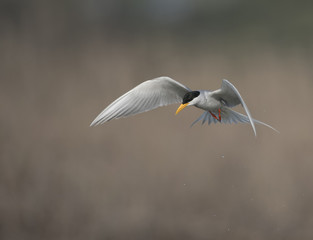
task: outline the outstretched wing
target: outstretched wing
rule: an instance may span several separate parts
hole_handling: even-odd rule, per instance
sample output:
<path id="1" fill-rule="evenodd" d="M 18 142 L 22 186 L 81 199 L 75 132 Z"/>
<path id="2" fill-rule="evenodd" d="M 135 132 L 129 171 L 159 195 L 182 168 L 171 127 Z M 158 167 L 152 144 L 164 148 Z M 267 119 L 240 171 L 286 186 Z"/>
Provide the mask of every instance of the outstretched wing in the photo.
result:
<path id="1" fill-rule="evenodd" d="M 90 126 L 98 125 L 113 119 L 121 118 L 155 109 L 155 108 L 172 104 L 177 103 L 181 103 L 184 95 L 191 90 L 187 87 L 180 83 L 168 77 L 161 77 L 146 81 L 140 84 L 131 90 L 120 97 L 112 103 L 99 114 L 91 124 Z"/>
<path id="2" fill-rule="evenodd" d="M 212 97 L 213 97 L 222 102 L 228 107 L 233 107 L 239 104 L 241 104 L 247 114 L 250 123 L 253 129 L 255 135 L 256 135 L 256 131 L 255 126 L 248 108 L 240 94 L 233 84 L 231 84 L 228 80 L 224 79 L 223 79 L 221 88 L 217 90 L 212 93 Z"/>
<path id="3" fill-rule="evenodd" d="M 242 114 L 225 107 L 221 109 L 221 123 L 227 124 L 236 123 L 250 123 L 250 119 L 246 116 Z M 207 121 L 209 126 L 212 123 L 218 123 L 219 121 L 212 116 L 208 111 L 205 111 L 199 118 L 194 121 L 191 125 L 192 126 L 199 121 L 203 120 L 202 121 L 202 125 L 203 124 Z M 252 119 L 254 123 L 260 124 L 270 128 L 277 132 L 278 132 L 276 129 L 269 125 L 265 123 L 255 119 Z"/>

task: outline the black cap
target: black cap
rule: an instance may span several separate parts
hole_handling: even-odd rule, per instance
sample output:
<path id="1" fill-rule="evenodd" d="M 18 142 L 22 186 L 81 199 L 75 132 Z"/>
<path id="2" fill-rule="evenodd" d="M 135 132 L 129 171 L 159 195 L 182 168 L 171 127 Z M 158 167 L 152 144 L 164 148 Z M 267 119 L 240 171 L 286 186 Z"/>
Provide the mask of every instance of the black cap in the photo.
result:
<path id="1" fill-rule="evenodd" d="M 189 92 L 184 95 L 182 104 L 188 103 L 188 102 L 192 101 L 192 100 L 200 95 L 200 92 L 198 91 L 192 91 L 190 92 Z"/>

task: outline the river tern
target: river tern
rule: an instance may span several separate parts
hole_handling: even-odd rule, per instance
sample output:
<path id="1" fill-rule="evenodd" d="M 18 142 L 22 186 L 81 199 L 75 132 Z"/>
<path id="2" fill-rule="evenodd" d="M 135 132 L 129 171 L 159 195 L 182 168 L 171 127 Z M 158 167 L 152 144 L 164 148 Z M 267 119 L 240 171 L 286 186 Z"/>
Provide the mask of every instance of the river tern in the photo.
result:
<path id="1" fill-rule="evenodd" d="M 182 109 L 188 106 L 194 106 L 205 111 L 201 116 L 192 123 L 192 125 L 202 120 L 202 124 L 208 121 L 208 124 L 215 123 L 250 123 L 256 137 L 255 123 L 263 125 L 277 131 L 275 128 L 267 124 L 252 118 L 249 110 L 239 92 L 232 83 L 225 79 L 222 80 L 221 88 L 214 91 L 204 90 L 198 90 L 194 91 L 169 77 L 160 77 L 143 82 L 117 99 L 102 111 L 93 121 L 90 126 L 102 124 L 111 120 L 129 116 L 152 110 L 159 107 L 177 103 L 181 103 L 176 112 L 177 115 Z M 241 104 L 247 115 L 242 114 L 232 110 L 231 108 L 236 106 Z"/>

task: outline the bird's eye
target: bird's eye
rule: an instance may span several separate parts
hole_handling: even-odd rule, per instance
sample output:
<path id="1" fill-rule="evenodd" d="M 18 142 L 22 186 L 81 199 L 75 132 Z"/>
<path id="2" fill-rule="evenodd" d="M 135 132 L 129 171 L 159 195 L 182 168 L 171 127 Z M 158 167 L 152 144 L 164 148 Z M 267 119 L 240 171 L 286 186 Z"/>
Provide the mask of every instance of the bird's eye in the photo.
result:
<path id="1" fill-rule="evenodd" d="M 193 100 L 194 98 L 199 96 L 200 94 L 200 92 L 198 91 L 191 91 L 193 92 L 189 92 L 185 94 L 183 98 L 183 102 L 182 103 L 184 104 L 189 102 Z"/>

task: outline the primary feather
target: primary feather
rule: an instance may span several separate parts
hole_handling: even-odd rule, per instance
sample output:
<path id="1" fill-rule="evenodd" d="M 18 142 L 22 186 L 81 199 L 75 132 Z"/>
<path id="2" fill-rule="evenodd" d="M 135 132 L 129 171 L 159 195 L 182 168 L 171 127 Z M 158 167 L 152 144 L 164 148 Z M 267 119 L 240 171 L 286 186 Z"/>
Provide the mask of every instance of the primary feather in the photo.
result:
<path id="1" fill-rule="evenodd" d="M 187 87 L 180 83 L 168 77 L 161 77 L 146 81 L 140 84 L 120 97 L 112 103 L 99 114 L 91 124 L 90 126 L 98 125 L 111 120 L 115 118 L 125 117 L 155 109 L 155 108 L 181 102 L 184 95 L 191 90 Z"/>

